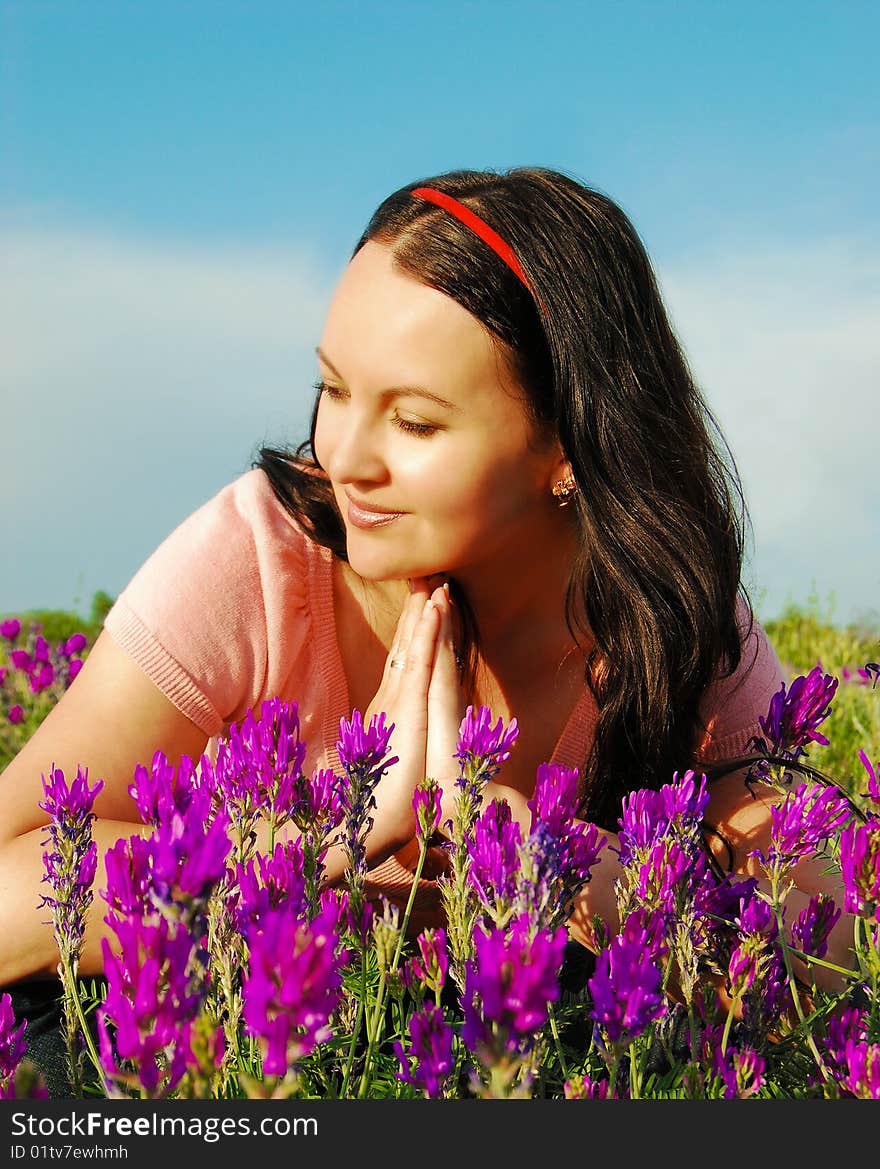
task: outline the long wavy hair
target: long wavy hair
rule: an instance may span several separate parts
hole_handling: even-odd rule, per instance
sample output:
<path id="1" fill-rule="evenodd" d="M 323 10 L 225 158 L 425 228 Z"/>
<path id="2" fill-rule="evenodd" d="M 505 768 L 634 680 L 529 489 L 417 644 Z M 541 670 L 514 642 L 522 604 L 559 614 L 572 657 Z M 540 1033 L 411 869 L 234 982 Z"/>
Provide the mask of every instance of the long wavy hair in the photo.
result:
<path id="1" fill-rule="evenodd" d="M 694 379 L 668 317 L 648 255 L 631 221 L 608 196 L 561 172 L 537 166 L 500 171 L 457 170 L 420 179 L 395 191 L 378 206 L 353 252 L 372 239 L 392 247 L 399 269 L 454 299 L 487 328 L 521 384 L 534 425 L 557 434 L 578 486 L 572 504 L 581 537 L 568 582 L 565 616 L 578 643 L 593 635 L 585 673 L 599 711 L 594 743 L 581 769 L 583 816 L 614 829 L 623 795 L 638 787 L 658 787 L 695 763 L 699 700 L 710 681 L 737 669 L 745 636 L 736 618 L 738 596 L 751 608 L 741 579 L 747 511 L 734 458 Z M 310 437 L 293 450 L 262 446 L 255 464 L 265 471 L 279 500 L 310 536 L 340 557 L 346 557 L 344 528 L 327 479 L 315 473 L 315 402 Z M 448 212 L 409 194 L 417 186 L 429 186 L 452 195 L 490 224 L 512 248 L 528 280 L 528 289 L 486 244 Z M 471 672 L 480 637 L 464 596 L 457 596 Z"/>

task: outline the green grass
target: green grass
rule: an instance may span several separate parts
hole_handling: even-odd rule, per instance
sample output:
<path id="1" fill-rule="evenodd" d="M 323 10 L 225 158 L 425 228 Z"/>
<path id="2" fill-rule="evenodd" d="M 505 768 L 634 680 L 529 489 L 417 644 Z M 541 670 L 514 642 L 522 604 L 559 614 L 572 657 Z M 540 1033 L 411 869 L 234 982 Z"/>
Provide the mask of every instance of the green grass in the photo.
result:
<path id="1" fill-rule="evenodd" d="M 821 770 L 853 796 L 866 788 L 866 772 L 857 754 L 863 749 L 874 764 L 880 757 L 880 684 L 875 688 L 844 677 L 847 670 L 854 674 L 868 662 L 880 662 L 880 627 L 873 628 L 868 625 L 835 625 L 828 607 L 813 597 L 806 606 L 788 605 L 777 619 L 761 621 L 791 681 L 820 664 L 825 672 L 839 679 L 831 715 L 821 728 L 830 742 L 829 747 L 814 743 L 808 759 L 811 765 Z"/>

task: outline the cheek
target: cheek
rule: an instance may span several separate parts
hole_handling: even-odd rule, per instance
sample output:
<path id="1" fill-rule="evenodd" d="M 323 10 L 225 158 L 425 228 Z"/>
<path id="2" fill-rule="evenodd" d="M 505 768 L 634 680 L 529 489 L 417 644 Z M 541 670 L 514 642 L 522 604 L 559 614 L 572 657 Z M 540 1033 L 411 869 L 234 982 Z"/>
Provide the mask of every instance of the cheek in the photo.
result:
<path id="1" fill-rule="evenodd" d="M 540 492 L 525 470 L 522 453 L 518 451 L 512 456 L 494 459 L 489 463 L 482 457 L 471 460 L 447 458 L 437 463 L 427 483 L 433 513 L 440 522 L 446 521 L 459 525 L 461 532 L 482 532 L 488 527 L 517 523 L 539 500 Z"/>

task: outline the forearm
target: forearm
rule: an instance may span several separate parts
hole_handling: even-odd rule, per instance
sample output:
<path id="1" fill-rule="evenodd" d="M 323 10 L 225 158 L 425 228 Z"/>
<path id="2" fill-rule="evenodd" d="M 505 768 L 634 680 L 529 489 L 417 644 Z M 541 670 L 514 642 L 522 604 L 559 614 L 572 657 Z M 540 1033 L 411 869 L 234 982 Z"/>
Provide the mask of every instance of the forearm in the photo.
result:
<path id="1" fill-rule="evenodd" d="M 4 843 L 0 852 L 0 985 L 31 977 L 50 976 L 56 974 L 59 957 L 51 921 L 51 908 L 41 904 L 41 898 L 50 894 L 49 885 L 43 881 L 45 871 L 42 857 L 47 828 L 41 827 Z M 93 823 L 93 839 L 97 842 L 98 860 L 93 890 L 93 900 L 88 913 L 79 970 L 82 975 L 101 974 L 103 967 L 100 938 L 112 935 L 103 920 L 107 907 L 100 892 L 106 888 L 104 854 L 119 838 L 149 832 L 145 825 L 116 821 L 98 820 Z"/>

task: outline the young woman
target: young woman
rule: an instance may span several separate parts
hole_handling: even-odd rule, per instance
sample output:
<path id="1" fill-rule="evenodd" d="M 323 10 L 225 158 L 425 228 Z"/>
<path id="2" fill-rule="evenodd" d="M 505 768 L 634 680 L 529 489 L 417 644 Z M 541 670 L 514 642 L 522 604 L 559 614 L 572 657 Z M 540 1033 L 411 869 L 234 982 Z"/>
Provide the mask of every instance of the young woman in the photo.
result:
<path id="1" fill-rule="evenodd" d="M 741 585 L 745 509 L 738 479 L 669 322 L 648 257 L 630 221 L 611 199 L 554 170 L 519 167 L 505 173 L 457 171 L 405 186 L 383 202 L 371 219 L 336 289 L 317 350 L 319 377 L 310 439 L 296 451 L 263 450 L 257 463 L 192 515 L 160 546 L 123 591 L 76 682 L 7 769 L 0 789 L 0 984 L 54 973 L 57 959 L 51 931 L 40 909 L 43 774 L 54 764 L 71 776 L 81 764 L 105 784 L 95 804 L 99 850 L 140 829 L 128 789 L 135 766 L 161 751 L 197 758 L 225 728 L 269 696 L 297 699 L 309 752 L 305 768 L 338 767 L 334 746 L 341 716 L 386 711 L 399 761 L 381 783 L 370 847 L 371 889 L 404 899 L 413 877 L 413 788 L 427 773 L 450 787 L 458 726 L 468 702 L 521 725 L 515 751 L 485 795 L 505 797 L 525 825 L 538 764 L 552 759 L 581 769 L 583 816 L 613 833 L 625 793 L 744 752 L 784 675 Z M 751 795 L 740 772 L 714 782 L 706 835 L 722 863 L 747 872 L 750 849 L 767 846 L 772 792 Z M 593 913 L 615 928 L 615 853 L 608 847 L 574 908 L 571 937 L 590 947 Z M 102 904 L 94 904 L 80 970 L 99 971 Z M 435 883 L 428 878 L 419 893 L 419 926 L 440 911 Z M 825 879 L 803 865 L 800 909 Z"/>

